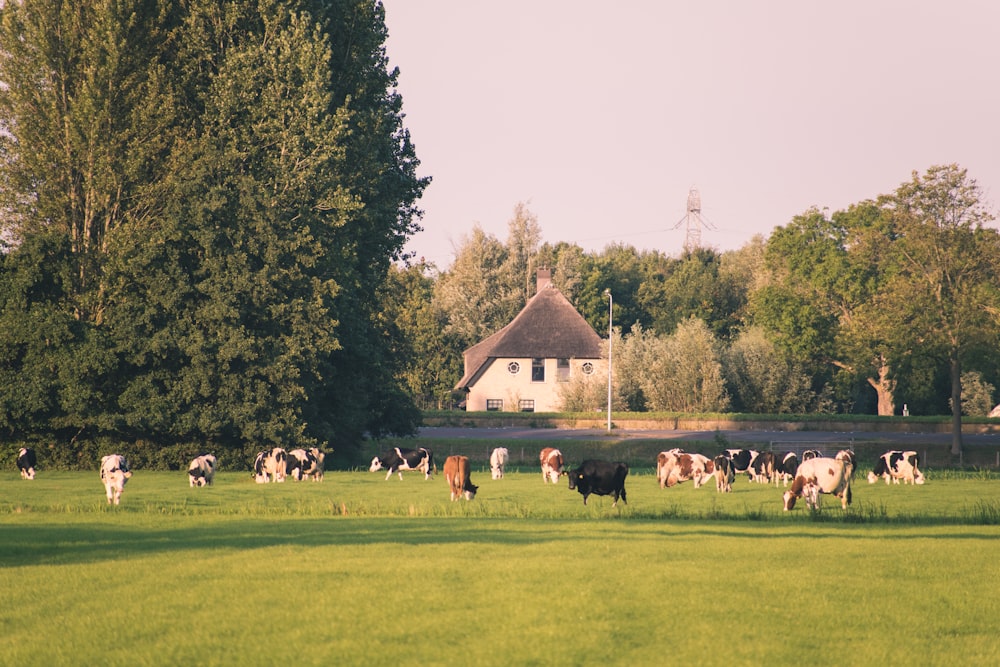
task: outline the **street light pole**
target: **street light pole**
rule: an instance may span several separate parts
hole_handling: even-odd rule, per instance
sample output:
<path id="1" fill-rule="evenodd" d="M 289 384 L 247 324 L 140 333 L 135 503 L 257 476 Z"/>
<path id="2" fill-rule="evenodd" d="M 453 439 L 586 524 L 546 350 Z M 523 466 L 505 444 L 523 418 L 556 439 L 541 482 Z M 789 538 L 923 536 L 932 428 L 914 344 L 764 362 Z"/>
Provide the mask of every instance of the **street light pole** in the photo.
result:
<path id="1" fill-rule="evenodd" d="M 612 358 L 613 360 L 612 349 L 613 327 L 612 323 L 613 309 L 613 298 L 610 289 L 605 289 L 604 294 L 609 298 L 609 341 L 608 350 L 609 354 L 608 363 L 608 385 L 607 408 L 607 429 L 610 434 L 612 428 Z"/>

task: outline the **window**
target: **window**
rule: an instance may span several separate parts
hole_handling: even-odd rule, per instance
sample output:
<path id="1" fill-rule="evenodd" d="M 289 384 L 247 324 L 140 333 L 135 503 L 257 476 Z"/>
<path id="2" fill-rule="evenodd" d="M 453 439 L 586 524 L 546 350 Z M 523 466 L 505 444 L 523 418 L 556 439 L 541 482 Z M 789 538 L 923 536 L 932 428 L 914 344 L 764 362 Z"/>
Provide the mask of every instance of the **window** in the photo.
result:
<path id="1" fill-rule="evenodd" d="M 487 399 L 486 403 L 486 407 L 487 411 L 503 411 L 503 399 Z"/>
<path id="2" fill-rule="evenodd" d="M 594 371 L 594 367 L 593 363 L 589 362 L 584 362 L 581 367 L 582 371 L 585 375 L 591 375 Z"/>
<path id="3" fill-rule="evenodd" d="M 570 360 L 567 358 L 559 358 L 557 361 L 557 373 L 556 378 L 557 382 L 568 382 L 570 379 Z"/>
<path id="4" fill-rule="evenodd" d="M 515 361 L 508 362 L 507 368 L 508 372 L 512 375 L 516 375 L 519 371 L 520 367 L 519 363 Z"/>
<path id="5" fill-rule="evenodd" d="M 519 410 L 522 412 L 534 412 L 534 400 L 530 399 L 520 399 L 519 402 Z"/>
<path id="6" fill-rule="evenodd" d="M 545 362 L 544 358 L 532 358 L 532 373 L 531 382 L 545 382 Z"/>

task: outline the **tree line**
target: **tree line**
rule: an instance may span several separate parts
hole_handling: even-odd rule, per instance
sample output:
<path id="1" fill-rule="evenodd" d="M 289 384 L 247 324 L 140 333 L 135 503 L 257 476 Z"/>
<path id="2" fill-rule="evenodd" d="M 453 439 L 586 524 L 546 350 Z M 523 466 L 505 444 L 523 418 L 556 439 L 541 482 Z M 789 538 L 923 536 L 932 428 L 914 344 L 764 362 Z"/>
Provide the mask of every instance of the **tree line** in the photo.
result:
<path id="1" fill-rule="evenodd" d="M 534 267 L 551 267 L 555 284 L 599 333 L 609 331 L 607 289 L 613 294 L 615 409 L 701 412 L 901 414 L 904 405 L 910 414 L 952 414 L 956 448 L 960 446 L 961 414 L 986 415 L 993 406 L 1000 373 L 1000 239 L 980 185 L 963 168 L 953 163 L 914 173 L 893 192 L 832 212 L 812 208 L 734 252 L 695 247 L 677 258 L 616 243 L 599 252 L 585 252 L 573 243 L 542 244 L 539 222 L 523 203 L 515 207 L 505 242 L 475 226 L 456 248 L 454 263 L 443 272 L 428 264 L 393 265 L 383 298 L 383 314 L 397 329 L 398 348 L 407 359 L 399 377 L 422 408 L 442 408 L 457 401 L 451 390 L 461 375 L 461 352 L 509 322 L 531 296 Z M 569 384 L 564 397 L 566 410 L 598 410 L 606 407 L 606 392 L 597 378 Z"/>
<path id="2" fill-rule="evenodd" d="M 464 350 L 510 322 L 534 292 L 535 269 L 552 268 L 554 282 L 599 333 L 609 331 L 607 289 L 614 295 L 615 409 L 691 411 L 897 413 L 904 402 L 912 414 L 980 414 L 992 404 L 998 379 L 998 238 L 978 183 L 956 164 L 932 167 L 883 196 L 833 212 L 811 209 L 733 252 L 695 247 L 678 258 L 617 243 L 591 253 L 570 242 L 543 243 L 539 222 L 524 203 L 516 206 L 504 241 L 474 226 L 445 270 L 405 257 L 403 246 L 420 229 L 417 203 L 430 178 L 422 178 L 384 47 L 386 32 L 381 2 L 366 0 L 160 0 L 25 0 L 0 4 L 0 432 L 7 441 L 39 439 L 61 443 L 70 456 L 98 438 L 151 442 L 151 448 L 313 446 L 349 452 L 363 436 L 413 433 L 423 409 L 453 406 Z M 601 409 L 604 391 L 571 383 L 564 398 L 567 410 Z"/>

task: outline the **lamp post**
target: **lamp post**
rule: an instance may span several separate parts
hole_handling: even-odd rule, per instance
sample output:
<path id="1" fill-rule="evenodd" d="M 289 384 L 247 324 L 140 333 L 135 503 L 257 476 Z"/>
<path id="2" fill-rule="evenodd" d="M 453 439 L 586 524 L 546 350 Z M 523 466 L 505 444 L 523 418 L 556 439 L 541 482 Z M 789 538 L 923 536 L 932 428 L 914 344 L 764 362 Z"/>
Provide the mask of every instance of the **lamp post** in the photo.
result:
<path id="1" fill-rule="evenodd" d="M 608 350 L 609 354 L 608 363 L 608 384 L 607 407 L 607 429 L 610 434 L 612 427 L 612 349 L 613 328 L 612 324 L 613 308 L 613 298 L 610 289 L 605 289 L 604 294 L 609 298 L 609 343 Z"/>

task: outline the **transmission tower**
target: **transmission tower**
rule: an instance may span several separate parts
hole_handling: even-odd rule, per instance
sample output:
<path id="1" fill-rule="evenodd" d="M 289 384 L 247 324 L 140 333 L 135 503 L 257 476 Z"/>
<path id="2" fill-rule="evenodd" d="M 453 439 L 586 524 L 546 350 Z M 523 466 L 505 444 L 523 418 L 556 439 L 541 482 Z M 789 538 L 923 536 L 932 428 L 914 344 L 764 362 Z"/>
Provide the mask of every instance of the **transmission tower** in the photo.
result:
<path id="1" fill-rule="evenodd" d="M 682 223 L 686 223 L 686 235 L 684 245 L 684 250 L 688 253 L 695 251 L 701 247 L 701 235 L 702 227 L 714 228 L 702 217 L 701 210 L 701 201 L 699 191 L 693 187 L 688 192 L 686 215 L 673 227 L 677 229 Z"/>

